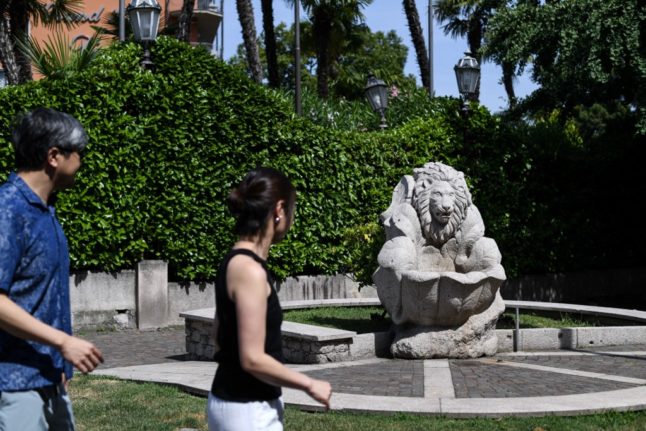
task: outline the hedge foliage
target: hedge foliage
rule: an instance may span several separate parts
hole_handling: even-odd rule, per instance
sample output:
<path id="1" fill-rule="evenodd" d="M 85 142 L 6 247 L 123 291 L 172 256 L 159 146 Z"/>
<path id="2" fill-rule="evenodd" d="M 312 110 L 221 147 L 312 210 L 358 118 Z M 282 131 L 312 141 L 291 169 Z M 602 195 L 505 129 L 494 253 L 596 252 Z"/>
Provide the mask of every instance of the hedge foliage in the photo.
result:
<path id="1" fill-rule="evenodd" d="M 263 164 L 285 171 L 299 190 L 296 223 L 286 240 L 272 248 L 272 266 L 279 276 L 354 271 L 366 282 L 376 266 L 376 254 L 384 240 L 377 216 L 389 206 L 392 190 L 402 176 L 429 161 L 443 161 L 465 172 L 490 235 L 499 243 L 509 275 L 589 267 L 629 265 L 644 255 L 637 247 L 614 256 L 620 241 L 607 230 L 607 221 L 618 215 L 616 207 L 598 212 L 599 190 L 624 198 L 632 190 L 629 186 L 617 193 L 615 177 L 626 187 L 629 175 L 619 164 L 631 159 L 636 147 L 628 141 L 620 152 L 608 152 L 608 144 L 595 148 L 582 147 L 578 135 L 549 120 L 530 126 L 490 115 L 484 108 L 474 109 L 468 119 L 460 116 L 456 99 L 438 99 L 426 108 L 430 116 L 415 118 L 385 132 L 356 132 L 323 127 L 294 115 L 288 98 L 251 82 L 242 72 L 215 59 L 206 52 L 162 36 L 152 50 L 157 71 L 149 73 L 139 68 L 141 49 L 136 44 L 116 44 L 104 50 L 89 69 L 62 80 L 43 80 L 0 90 L 0 177 L 11 171 L 13 159 L 9 138 L 10 122 L 16 114 L 43 105 L 71 113 L 83 123 L 92 139 L 75 187 L 59 195 L 56 209 L 69 239 L 73 268 L 110 271 L 133 267 L 141 258 L 168 260 L 175 280 L 213 280 L 218 261 L 233 242 L 232 221 L 223 203 L 229 190 L 249 169 Z M 598 169 L 609 176 L 590 177 Z M 606 153 L 613 155 L 610 165 Z"/>

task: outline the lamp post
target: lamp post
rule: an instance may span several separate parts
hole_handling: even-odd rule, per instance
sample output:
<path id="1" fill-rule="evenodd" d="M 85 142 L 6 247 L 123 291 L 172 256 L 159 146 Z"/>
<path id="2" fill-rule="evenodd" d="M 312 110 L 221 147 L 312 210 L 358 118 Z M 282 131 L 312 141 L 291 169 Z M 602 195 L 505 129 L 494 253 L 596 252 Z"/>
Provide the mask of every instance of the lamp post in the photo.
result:
<path id="1" fill-rule="evenodd" d="M 368 78 L 367 83 L 364 89 L 364 93 L 372 109 L 380 114 L 381 120 L 379 127 L 383 130 L 387 127 L 385 115 L 385 110 L 387 109 L 388 99 L 388 90 L 386 85 L 383 80 L 377 78 L 371 74 Z"/>
<path id="2" fill-rule="evenodd" d="M 159 19 L 161 11 L 161 7 L 156 0 L 132 0 L 126 11 L 129 17 L 135 40 L 142 43 L 144 51 L 143 58 L 141 64 L 143 68 L 149 70 L 154 67 L 149 50 L 149 44 L 156 40 L 159 24 Z"/>
<path id="3" fill-rule="evenodd" d="M 464 57 L 460 59 L 454 68 L 459 92 L 461 96 L 462 109 L 465 114 L 468 113 L 468 102 L 475 96 L 480 77 L 480 67 L 476 59 L 472 57 L 470 53 L 466 52 Z"/>

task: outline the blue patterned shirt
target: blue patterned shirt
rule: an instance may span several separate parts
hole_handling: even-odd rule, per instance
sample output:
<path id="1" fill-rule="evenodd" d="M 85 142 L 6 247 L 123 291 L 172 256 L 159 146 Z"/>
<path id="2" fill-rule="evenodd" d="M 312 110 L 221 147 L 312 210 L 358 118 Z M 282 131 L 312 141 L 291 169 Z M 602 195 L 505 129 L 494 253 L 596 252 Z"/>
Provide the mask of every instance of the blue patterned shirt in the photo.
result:
<path id="1" fill-rule="evenodd" d="M 17 174 L 11 173 L 7 182 L 0 187 L 0 292 L 7 295 L 14 302 L 41 321 L 71 335 L 71 316 L 69 290 L 69 258 L 67 240 L 55 215 L 54 208 L 45 204 Z M 28 390 L 59 383 L 63 371 L 68 379 L 72 377 L 72 367 L 54 347 L 17 338 L 0 329 L 0 391 Z"/>

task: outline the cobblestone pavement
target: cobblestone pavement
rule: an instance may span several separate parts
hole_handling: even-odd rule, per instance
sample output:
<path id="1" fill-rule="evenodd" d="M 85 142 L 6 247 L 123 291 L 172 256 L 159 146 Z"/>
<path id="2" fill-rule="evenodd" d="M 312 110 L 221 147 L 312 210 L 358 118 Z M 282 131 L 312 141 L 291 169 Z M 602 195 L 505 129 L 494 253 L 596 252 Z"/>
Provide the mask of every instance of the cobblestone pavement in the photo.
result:
<path id="1" fill-rule="evenodd" d="M 456 398 L 479 398 L 522 397 L 550 396 L 589 393 L 630 388 L 637 385 L 548 372 L 539 370 L 512 368 L 499 364 L 475 360 L 450 360 L 450 367 Z"/>
<path id="2" fill-rule="evenodd" d="M 611 348 L 599 348 L 577 352 L 566 351 L 521 355 L 500 355 L 494 358 L 448 361 L 456 398 L 498 398 L 546 396 L 589 393 L 630 388 L 646 384 L 646 356 L 633 352 L 646 352 L 646 344 Z M 345 365 L 306 372 L 310 376 L 329 380 L 337 392 L 366 395 L 384 395 L 402 397 L 424 397 L 424 360 L 390 360 L 374 364 Z M 184 327 L 148 331 L 81 332 L 80 336 L 95 343 L 104 353 L 105 361 L 100 368 L 108 368 L 172 362 L 185 360 L 185 340 Z"/>
<path id="3" fill-rule="evenodd" d="M 174 327 L 155 330 L 144 331 L 134 330 L 108 331 L 97 332 L 81 331 L 77 335 L 93 343 L 103 352 L 105 362 L 99 366 L 102 368 L 111 368 L 138 365 L 161 363 L 181 360 L 185 360 L 186 351 L 185 346 L 185 336 L 184 327 Z"/>
<path id="4" fill-rule="evenodd" d="M 646 356 L 636 356 L 617 354 L 612 355 L 604 353 L 592 356 L 560 356 L 555 352 L 555 356 L 531 356 L 509 357 L 504 359 L 508 361 L 532 364 L 551 367 L 582 371 L 619 376 L 631 377 L 641 379 L 646 379 Z"/>
<path id="5" fill-rule="evenodd" d="M 384 396 L 415 397 L 424 397 L 424 371 L 423 360 L 394 360 L 376 366 L 375 364 L 350 366 L 339 368 L 332 368 L 316 371 L 312 371 L 305 373 L 314 378 L 328 380 L 336 392 L 355 394 L 364 394 Z"/>

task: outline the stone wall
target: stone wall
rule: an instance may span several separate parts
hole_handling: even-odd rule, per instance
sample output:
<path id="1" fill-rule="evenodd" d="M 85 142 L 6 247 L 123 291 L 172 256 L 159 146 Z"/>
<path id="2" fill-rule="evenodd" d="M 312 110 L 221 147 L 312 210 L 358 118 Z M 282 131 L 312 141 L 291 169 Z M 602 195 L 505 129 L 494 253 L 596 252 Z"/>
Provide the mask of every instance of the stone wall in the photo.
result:
<path id="1" fill-rule="evenodd" d="M 161 261 L 142 261 L 136 270 L 107 273 L 84 271 L 70 275 L 70 287 L 72 314 L 72 322 L 75 329 L 103 327 L 121 329 L 135 328 L 144 329 L 177 325 L 182 325 L 185 321 L 179 316 L 182 312 L 195 309 L 213 307 L 215 303 L 214 288 L 213 283 L 182 283 L 168 282 L 166 264 Z M 376 298 L 376 290 L 371 285 L 363 288 L 348 275 L 337 275 L 333 276 L 309 276 L 289 277 L 278 285 L 280 301 L 355 298 Z"/>
<path id="2" fill-rule="evenodd" d="M 73 325 L 75 329 L 98 327 L 135 328 L 140 320 L 140 309 L 148 300 L 158 304 L 159 296 L 166 296 L 166 304 L 142 308 L 150 310 L 154 318 L 165 315 L 163 320 L 152 325 L 167 326 L 184 324 L 178 313 L 196 309 L 214 307 L 214 284 L 183 284 L 167 282 L 167 295 L 158 295 L 154 293 L 148 298 L 138 298 L 136 269 L 117 273 L 83 272 L 74 273 L 70 277 L 70 288 Z M 573 303 L 645 309 L 642 304 L 646 304 L 646 268 L 633 268 L 602 271 L 589 271 L 580 273 L 536 275 L 505 281 L 501 290 L 504 299 Z M 349 275 L 331 276 L 310 276 L 290 277 L 279 285 L 279 297 L 281 301 L 356 298 L 375 298 L 378 294 L 373 286 L 360 287 Z M 162 289 L 149 289 L 150 292 L 162 292 Z"/>
<path id="3" fill-rule="evenodd" d="M 351 339 L 327 341 L 316 341 L 294 337 L 282 336 L 283 348 L 283 355 L 287 363 L 304 364 L 319 364 L 323 363 L 348 361 L 352 359 L 350 351 Z"/>
<path id="4" fill-rule="evenodd" d="M 186 335 L 186 347 L 189 360 L 212 360 L 215 353 L 214 327 L 212 322 L 189 319 L 186 319 L 185 327 Z"/>

